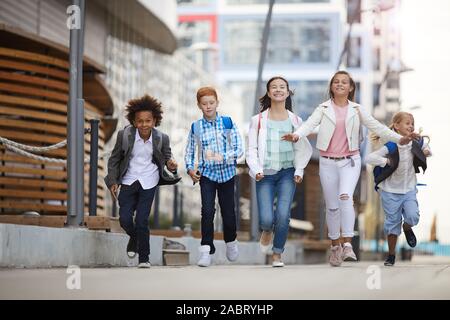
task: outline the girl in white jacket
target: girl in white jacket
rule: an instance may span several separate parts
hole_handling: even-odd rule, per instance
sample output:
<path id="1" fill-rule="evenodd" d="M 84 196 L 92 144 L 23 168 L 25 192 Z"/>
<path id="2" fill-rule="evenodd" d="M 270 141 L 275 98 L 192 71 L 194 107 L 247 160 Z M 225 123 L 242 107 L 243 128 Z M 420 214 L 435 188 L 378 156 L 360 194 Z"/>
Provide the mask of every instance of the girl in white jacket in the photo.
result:
<path id="1" fill-rule="evenodd" d="M 267 93 L 260 99 L 261 107 L 261 113 L 252 117 L 249 130 L 246 160 L 249 167 L 250 176 L 256 180 L 256 190 L 260 227 L 262 231 L 260 242 L 261 249 L 264 253 L 268 252 L 272 243 L 273 261 L 273 267 L 284 267 L 281 257 L 288 234 L 291 206 L 295 190 L 295 185 L 301 183 L 304 169 L 309 161 L 312 153 L 312 148 L 307 139 L 302 139 L 301 143 L 293 143 L 280 140 L 285 133 L 291 133 L 300 127 L 302 120 L 292 112 L 291 92 L 287 81 L 281 77 L 272 77 L 266 85 Z M 276 208 L 274 212 L 274 201 L 277 197 Z"/>
<path id="2" fill-rule="evenodd" d="M 305 123 L 294 133 L 283 136 L 284 140 L 297 142 L 305 139 L 316 127 L 320 125 L 318 133 L 316 147 L 320 150 L 319 173 L 326 205 L 326 218 L 328 229 L 328 235 L 331 240 L 331 253 L 329 261 L 332 266 L 340 266 L 343 260 L 356 262 L 357 258 L 353 251 L 351 241 L 354 234 L 355 211 L 353 205 L 353 193 L 360 176 L 361 160 L 359 151 L 362 134 L 361 123 L 382 138 L 402 144 L 408 143 L 412 138 L 408 136 L 404 137 L 394 132 L 374 119 L 362 106 L 353 102 L 356 86 L 349 73 L 339 70 L 332 78 L 329 85 L 329 100 L 319 105 Z M 339 241 L 343 237 L 343 248 Z"/>

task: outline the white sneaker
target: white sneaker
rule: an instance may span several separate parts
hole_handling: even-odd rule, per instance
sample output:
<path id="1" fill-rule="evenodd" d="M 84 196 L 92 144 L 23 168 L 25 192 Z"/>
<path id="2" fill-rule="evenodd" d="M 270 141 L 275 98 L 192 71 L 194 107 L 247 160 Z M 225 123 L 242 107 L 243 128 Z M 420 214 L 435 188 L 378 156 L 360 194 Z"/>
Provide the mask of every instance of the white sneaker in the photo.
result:
<path id="1" fill-rule="evenodd" d="M 202 245 L 199 249 L 200 253 L 200 257 L 198 262 L 197 265 L 201 267 L 206 267 L 210 266 L 211 262 L 210 247 L 209 245 Z"/>
<path id="2" fill-rule="evenodd" d="M 345 261 L 357 261 L 357 258 L 352 248 L 352 246 L 350 243 L 346 242 L 347 243 L 344 243 L 343 249 L 342 260 Z"/>
<path id="3" fill-rule="evenodd" d="M 275 267 L 283 267 L 285 266 L 281 259 L 281 254 L 275 254 L 275 252 L 272 256 L 273 261 L 272 262 L 272 266 Z"/>
<path id="4" fill-rule="evenodd" d="M 139 263 L 137 267 L 140 268 L 150 268 L 151 266 L 152 265 L 148 262 L 143 262 Z"/>
<path id="5" fill-rule="evenodd" d="M 272 231 L 262 231 L 260 241 L 259 243 L 260 245 L 261 252 L 266 254 L 270 251 L 272 242 Z"/>
<path id="6" fill-rule="evenodd" d="M 341 245 L 335 245 L 337 246 L 332 246 L 330 250 L 331 251 L 330 253 L 329 262 L 331 266 L 340 266 L 342 263 L 342 250 L 343 252 Z"/>
<path id="7" fill-rule="evenodd" d="M 233 261 L 237 260 L 237 259 L 239 255 L 238 245 L 238 241 L 236 240 L 226 243 L 226 256 L 228 260 L 232 262 Z"/>

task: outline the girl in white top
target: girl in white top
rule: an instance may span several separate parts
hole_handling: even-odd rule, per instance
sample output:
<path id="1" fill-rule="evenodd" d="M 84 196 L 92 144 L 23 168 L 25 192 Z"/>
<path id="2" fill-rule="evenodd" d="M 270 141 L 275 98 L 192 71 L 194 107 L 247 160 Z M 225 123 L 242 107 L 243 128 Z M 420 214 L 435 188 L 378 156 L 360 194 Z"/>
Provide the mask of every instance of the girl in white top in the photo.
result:
<path id="1" fill-rule="evenodd" d="M 362 134 L 361 123 L 383 138 L 404 144 L 409 142 L 412 138 L 399 135 L 377 121 L 361 106 L 353 101 L 356 87 L 354 81 L 348 72 L 338 71 L 333 76 L 329 85 L 329 100 L 319 105 L 308 119 L 299 129 L 292 134 L 285 134 L 282 139 L 296 142 L 306 138 L 316 127 L 320 125 L 318 133 L 316 147 L 320 150 L 319 174 L 326 204 L 326 218 L 328 229 L 328 235 L 331 240 L 331 253 L 329 262 L 333 266 L 340 266 L 343 260 L 356 262 L 357 258 L 352 249 L 351 242 L 354 232 L 355 213 L 353 205 L 353 193 L 360 176 L 361 162 L 359 151 Z M 343 248 L 339 241 L 343 237 Z"/>
<path id="2" fill-rule="evenodd" d="M 413 141 L 405 145 L 396 145 L 390 142 L 368 155 L 366 160 L 368 164 L 385 168 L 382 179 L 380 173 L 377 181 L 380 191 L 382 205 L 385 212 L 384 230 L 388 240 L 389 254 L 384 264 L 392 267 L 395 263 L 395 250 L 398 236 L 401 234 L 401 227 L 403 219 L 403 228 L 408 244 L 413 248 L 416 244 L 416 238 L 411 228 L 419 222 L 419 210 L 416 196 L 417 190 L 416 186 L 417 184 L 416 174 L 419 170 L 419 165 L 424 171 L 426 168 L 426 157 L 432 156 L 428 144 L 421 142 Z M 407 136 L 414 131 L 414 119 L 412 114 L 405 112 L 398 112 L 394 116 L 390 127 L 403 136 Z M 380 140 L 378 136 L 373 140 Z"/>
<path id="3" fill-rule="evenodd" d="M 302 182 L 304 169 L 309 161 L 312 153 L 312 148 L 307 139 L 303 139 L 300 143 L 291 143 L 280 139 L 285 133 L 291 133 L 300 127 L 302 120 L 292 112 L 292 101 L 290 97 L 293 93 L 289 90 L 289 83 L 282 77 L 277 76 L 270 79 L 266 85 L 267 93 L 260 99 L 261 109 L 260 113 L 252 117 L 249 130 L 246 160 L 249 167 L 249 175 L 256 180 L 256 190 L 260 228 L 262 232 L 260 240 L 261 250 L 265 253 L 272 249 L 273 267 L 284 267 L 281 257 L 284 250 L 288 234 L 291 208 L 296 186 Z M 277 198 L 276 207 L 274 210 L 275 198 Z"/>

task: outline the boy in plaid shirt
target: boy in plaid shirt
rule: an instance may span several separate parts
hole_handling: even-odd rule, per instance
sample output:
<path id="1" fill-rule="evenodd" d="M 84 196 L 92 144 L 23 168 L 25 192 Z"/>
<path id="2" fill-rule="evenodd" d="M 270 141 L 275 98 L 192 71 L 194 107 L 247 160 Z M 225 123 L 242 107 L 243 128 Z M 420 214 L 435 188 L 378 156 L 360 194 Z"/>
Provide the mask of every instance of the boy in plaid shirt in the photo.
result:
<path id="1" fill-rule="evenodd" d="M 236 217 L 234 199 L 234 177 L 236 173 L 236 160 L 243 155 L 242 140 L 237 128 L 230 117 L 217 115 L 218 99 L 216 90 L 211 87 L 202 87 L 197 92 L 197 105 L 203 114 L 202 118 L 192 123 L 185 154 L 186 169 L 194 183 L 200 182 L 202 207 L 201 212 L 201 228 L 202 236 L 198 266 L 206 267 L 211 264 L 211 255 L 215 253 L 215 248 L 213 243 L 214 237 L 215 198 L 217 191 L 223 223 L 224 238 L 226 245 L 226 256 L 229 261 L 235 261 L 238 257 L 238 244 L 236 238 Z M 195 166 L 196 153 L 199 165 Z"/>

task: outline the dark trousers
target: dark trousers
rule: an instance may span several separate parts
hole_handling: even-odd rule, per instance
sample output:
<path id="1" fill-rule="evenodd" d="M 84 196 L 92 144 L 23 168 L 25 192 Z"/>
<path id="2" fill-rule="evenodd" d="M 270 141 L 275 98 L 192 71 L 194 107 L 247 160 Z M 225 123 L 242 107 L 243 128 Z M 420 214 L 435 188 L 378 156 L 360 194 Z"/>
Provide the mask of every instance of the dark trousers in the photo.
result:
<path id="1" fill-rule="evenodd" d="M 149 243 L 149 217 L 151 208 L 155 193 L 156 187 L 150 189 L 144 190 L 138 180 L 131 185 L 121 185 L 121 187 L 118 199 L 120 208 L 119 213 L 119 220 L 121 226 L 131 238 L 137 239 L 139 260 L 139 263 L 149 261 L 150 248 Z M 136 216 L 133 222 L 133 215 L 136 211 Z"/>
<path id="2" fill-rule="evenodd" d="M 214 227 L 215 205 L 216 191 L 217 191 L 223 223 L 224 242 L 230 242 L 236 240 L 236 218 L 234 202 L 234 177 L 228 181 L 223 183 L 214 182 L 206 177 L 201 177 L 200 181 L 202 206 L 201 211 L 201 230 L 202 236 L 201 245 L 210 245 L 210 254 L 215 254 L 215 248 L 213 243 L 214 237 Z"/>

